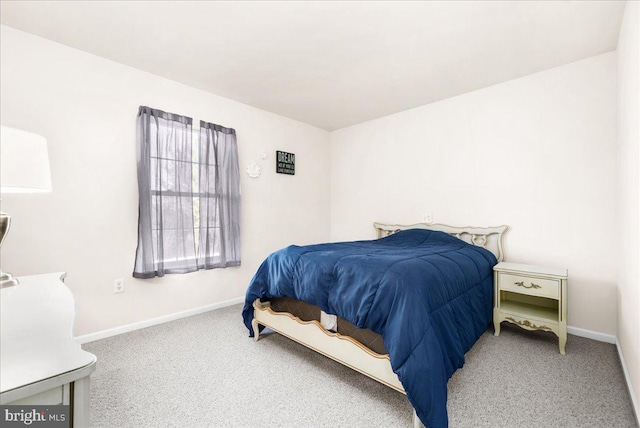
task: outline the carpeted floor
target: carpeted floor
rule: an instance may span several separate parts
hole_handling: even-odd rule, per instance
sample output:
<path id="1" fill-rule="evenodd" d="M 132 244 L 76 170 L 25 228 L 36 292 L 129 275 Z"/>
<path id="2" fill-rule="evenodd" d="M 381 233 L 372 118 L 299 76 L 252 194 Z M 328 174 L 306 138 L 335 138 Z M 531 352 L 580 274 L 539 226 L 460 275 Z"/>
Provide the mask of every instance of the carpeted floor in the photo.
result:
<path id="1" fill-rule="evenodd" d="M 405 396 L 275 333 L 262 336 L 258 343 L 249 338 L 240 317 L 241 305 L 226 308 L 86 344 L 82 347 L 98 356 L 97 371 L 91 376 L 91 427 L 125 428 L 164 427 L 206 428 L 225 427 L 412 427 L 412 409 Z M 579 427 L 618 428 L 637 427 L 615 346 L 569 335 L 566 356 L 559 355 L 556 337 L 549 333 L 531 332 L 503 323 L 500 337 L 494 337 L 490 328 L 467 355 L 465 366 L 456 372 L 449 382 L 449 427 L 532 427 Z"/>

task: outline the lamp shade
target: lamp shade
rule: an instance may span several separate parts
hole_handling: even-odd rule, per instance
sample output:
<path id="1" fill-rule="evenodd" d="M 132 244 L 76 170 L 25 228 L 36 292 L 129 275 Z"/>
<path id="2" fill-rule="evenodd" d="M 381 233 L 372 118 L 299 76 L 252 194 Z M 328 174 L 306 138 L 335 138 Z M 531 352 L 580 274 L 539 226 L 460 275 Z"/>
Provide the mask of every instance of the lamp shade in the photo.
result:
<path id="1" fill-rule="evenodd" d="M 28 132 L 4 126 L 1 126 L 0 143 L 0 193 L 25 193 L 48 192 L 52 189 L 46 138 L 41 136 Z"/>

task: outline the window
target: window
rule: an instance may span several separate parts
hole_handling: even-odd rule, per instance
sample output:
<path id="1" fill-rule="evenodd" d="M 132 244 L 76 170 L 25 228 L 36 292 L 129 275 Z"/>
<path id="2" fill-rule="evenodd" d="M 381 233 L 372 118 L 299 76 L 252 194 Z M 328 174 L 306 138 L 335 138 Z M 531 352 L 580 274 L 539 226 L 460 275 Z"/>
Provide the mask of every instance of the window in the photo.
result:
<path id="1" fill-rule="evenodd" d="M 199 134 L 192 131 L 192 118 L 177 115 L 142 106 L 139 110 L 137 135 L 139 204 L 138 245 L 133 276 L 143 278 L 162 276 L 167 273 L 187 273 L 197 270 L 240 265 L 240 240 L 239 217 L 240 198 L 239 173 L 235 130 L 201 121 Z"/>

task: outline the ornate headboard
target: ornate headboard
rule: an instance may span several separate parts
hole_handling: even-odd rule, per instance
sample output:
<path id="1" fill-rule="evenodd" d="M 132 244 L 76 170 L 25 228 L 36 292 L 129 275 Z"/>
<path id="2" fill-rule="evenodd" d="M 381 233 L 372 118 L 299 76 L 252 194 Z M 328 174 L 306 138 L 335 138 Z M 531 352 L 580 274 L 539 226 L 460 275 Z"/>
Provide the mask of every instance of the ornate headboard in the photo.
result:
<path id="1" fill-rule="evenodd" d="M 496 257 L 499 262 L 504 260 L 503 243 L 503 236 L 509 227 L 505 225 L 494 227 L 459 227 L 440 224 L 431 224 L 421 223 L 410 225 L 385 224 L 375 222 L 374 226 L 376 229 L 378 238 L 384 237 L 392 234 L 400 230 L 412 229 L 419 228 L 445 232 L 471 244 L 482 247 L 492 252 Z"/>

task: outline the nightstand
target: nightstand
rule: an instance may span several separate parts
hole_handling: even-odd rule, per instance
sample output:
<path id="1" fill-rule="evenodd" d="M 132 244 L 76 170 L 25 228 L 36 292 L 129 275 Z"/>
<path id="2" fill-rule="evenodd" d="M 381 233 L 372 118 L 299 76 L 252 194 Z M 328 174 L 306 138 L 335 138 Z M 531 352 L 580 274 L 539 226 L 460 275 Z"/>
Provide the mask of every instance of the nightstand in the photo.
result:
<path id="1" fill-rule="evenodd" d="M 494 267 L 494 320 L 495 336 L 500 335 L 500 323 L 505 320 L 528 330 L 540 330 L 552 332 L 558 336 L 560 353 L 564 355 L 567 336 L 566 306 L 567 302 L 567 270 L 549 267 L 501 262 Z"/>

